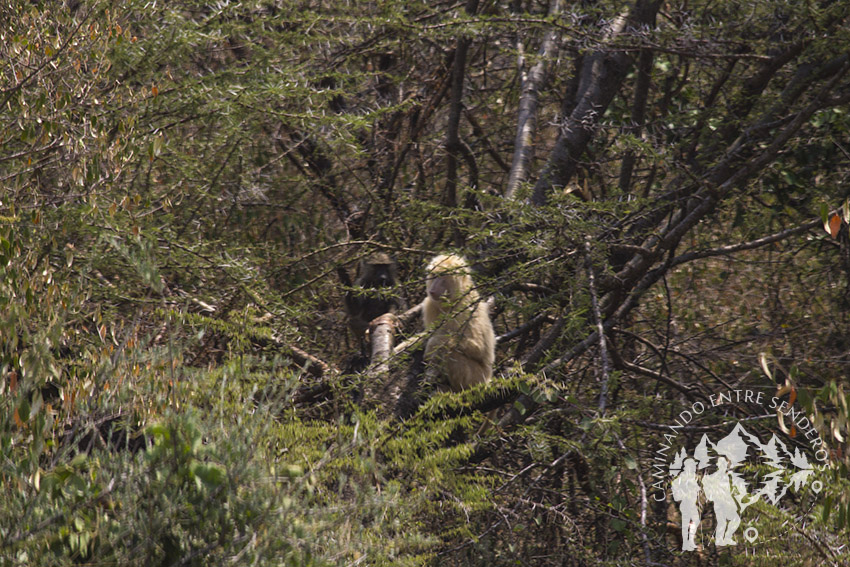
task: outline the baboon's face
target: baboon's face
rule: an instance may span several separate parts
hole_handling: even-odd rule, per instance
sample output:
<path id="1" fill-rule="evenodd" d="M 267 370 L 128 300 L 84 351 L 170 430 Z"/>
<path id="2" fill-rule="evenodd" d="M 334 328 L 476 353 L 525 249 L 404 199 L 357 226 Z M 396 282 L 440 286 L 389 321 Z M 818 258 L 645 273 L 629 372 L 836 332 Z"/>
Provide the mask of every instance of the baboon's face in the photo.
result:
<path id="1" fill-rule="evenodd" d="M 435 301 L 441 302 L 451 298 L 457 295 L 458 285 L 456 277 L 448 275 L 431 276 L 427 282 L 427 293 L 429 297 Z"/>
<path id="2" fill-rule="evenodd" d="M 467 264 L 463 258 L 452 255 L 439 255 L 432 260 L 427 267 L 426 292 L 428 297 L 433 301 L 437 302 L 456 301 L 472 290 L 473 284 Z"/>
<path id="3" fill-rule="evenodd" d="M 372 288 L 391 287 L 395 285 L 397 280 L 397 269 L 395 263 L 385 254 L 379 254 L 374 257 L 361 261 L 359 273 L 360 274 L 355 283 L 365 288 Z"/>
<path id="4" fill-rule="evenodd" d="M 371 275 L 370 279 L 374 286 L 375 287 L 388 287 L 394 285 L 394 277 L 392 272 L 392 266 L 388 264 L 371 264 Z"/>

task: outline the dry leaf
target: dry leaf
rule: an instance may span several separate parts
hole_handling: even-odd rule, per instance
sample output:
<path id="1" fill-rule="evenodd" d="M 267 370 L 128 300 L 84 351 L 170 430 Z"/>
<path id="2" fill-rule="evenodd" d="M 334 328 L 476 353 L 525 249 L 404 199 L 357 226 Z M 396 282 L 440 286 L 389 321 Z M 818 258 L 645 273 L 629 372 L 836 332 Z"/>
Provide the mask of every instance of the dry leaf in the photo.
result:
<path id="1" fill-rule="evenodd" d="M 840 216 L 836 214 L 831 216 L 829 223 L 829 231 L 832 238 L 836 238 L 840 229 L 842 221 Z"/>

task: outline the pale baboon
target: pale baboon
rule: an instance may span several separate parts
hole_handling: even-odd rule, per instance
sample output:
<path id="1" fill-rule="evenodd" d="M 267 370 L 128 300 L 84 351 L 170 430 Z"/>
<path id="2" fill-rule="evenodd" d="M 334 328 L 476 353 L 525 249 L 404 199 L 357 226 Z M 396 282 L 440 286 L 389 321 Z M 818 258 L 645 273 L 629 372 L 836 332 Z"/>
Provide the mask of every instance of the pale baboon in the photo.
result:
<path id="1" fill-rule="evenodd" d="M 478 292 L 474 289 L 470 269 L 462 257 L 454 255 L 439 255 L 432 259 L 427 267 L 426 296 L 423 305 L 423 317 L 426 328 L 433 329 L 433 334 L 427 342 L 425 354 L 426 362 L 432 365 L 446 377 L 452 390 L 459 391 L 476 384 L 488 382 L 492 375 L 495 353 L 495 337 L 487 304 L 481 301 Z"/>
<path id="2" fill-rule="evenodd" d="M 397 276 L 397 265 L 386 253 L 376 253 L 360 261 L 358 268 L 358 274 L 352 286 L 348 280 L 348 275 L 340 268 L 340 275 L 344 284 L 355 288 L 346 292 L 345 305 L 349 320 L 349 325 L 362 348 L 365 335 L 371 321 L 383 314 L 390 312 L 394 313 L 398 310 L 400 302 L 396 294 Z"/>

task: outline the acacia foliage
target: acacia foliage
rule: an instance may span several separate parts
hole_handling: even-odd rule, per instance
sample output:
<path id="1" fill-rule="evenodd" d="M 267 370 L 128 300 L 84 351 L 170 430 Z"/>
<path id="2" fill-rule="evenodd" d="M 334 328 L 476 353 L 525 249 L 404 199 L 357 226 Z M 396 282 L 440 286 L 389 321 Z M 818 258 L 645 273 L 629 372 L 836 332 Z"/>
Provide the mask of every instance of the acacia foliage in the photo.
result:
<path id="1" fill-rule="evenodd" d="M 83 561 L 210 564 L 225 561 L 506 563 L 517 557 L 540 565 L 634 560 L 684 563 L 664 530 L 668 512 L 643 501 L 657 429 L 694 399 L 733 385 L 773 391 L 774 382 L 790 381 L 836 453 L 813 527 L 788 547 L 763 550 L 840 561 L 831 549 L 850 519 L 844 456 L 850 254 L 841 204 L 847 197 L 848 7 L 842 2 L 584 2 L 367 2 L 354 5 L 321 1 L 171 2 L 10 2 L 1 6 L 0 213 L 2 430 L 4 561 L 13 564 Z M 403 275 L 399 292 L 412 306 L 422 297 L 422 264 L 431 253 L 454 247 L 476 262 L 483 294 L 494 296 L 501 382 L 489 391 L 431 398 L 405 423 L 370 410 L 371 374 L 342 377 L 356 348 L 346 339 L 337 269 L 376 248 L 395 252 Z M 512 407 L 509 426 L 476 447 L 457 433 L 477 423 L 468 408 L 494 397 Z M 409 358 L 400 356 L 389 366 L 394 377 L 406 377 Z"/>

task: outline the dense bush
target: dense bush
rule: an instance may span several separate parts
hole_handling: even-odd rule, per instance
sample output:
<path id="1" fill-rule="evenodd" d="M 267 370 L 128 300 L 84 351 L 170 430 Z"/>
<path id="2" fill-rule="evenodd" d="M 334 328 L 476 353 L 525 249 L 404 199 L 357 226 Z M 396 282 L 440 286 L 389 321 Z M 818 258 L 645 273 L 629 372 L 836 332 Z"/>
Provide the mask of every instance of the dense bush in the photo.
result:
<path id="1" fill-rule="evenodd" d="M 0 565 L 423 565 L 776 564 L 846 563 L 844 544 L 850 517 L 847 471 L 850 257 L 848 194 L 848 7 L 843 3 L 730 2 L 662 3 L 420 2 L 194 2 L 9 0 L 0 7 L 0 338 Z M 830 452 L 818 499 L 795 495 L 788 506 L 757 505 L 761 546 L 679 553 L 676 504 L 651 502 L 653 460 L 662 429 L 698 399 L 737 387 L 783 395 L 810 416 Z M 346 331 L 340 272 L 375 250 L 395 254 L 402 280 L 397 292 L 409 308 L 422 300 L 425 259 L 450 248 L 473 262 L 482 297 L 490 297 L 497 336 L 497 380 L 485 387 L 447 395 L 422 382 L 421 343 L 415 314 L 393 331 L 400 347 L 380 366 L 369 366 Z M 687 435 L 690 442 L 739 420 L 760 434 L 782 431 L 789 446 L 806 447 L 792 426 L 743 403 L 704 421 Z M 476 436 L 483 414 L 496 408 L 502 421 Z"/>

